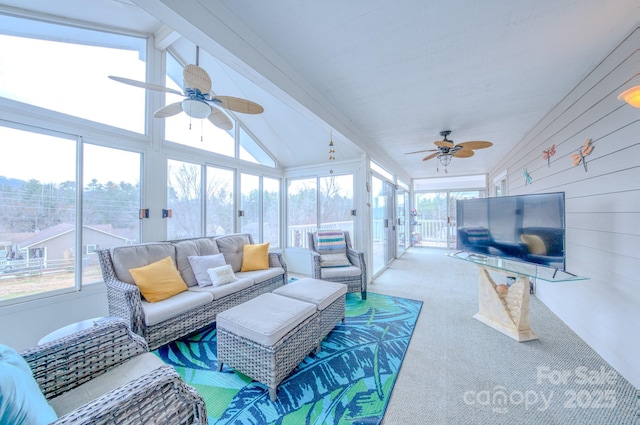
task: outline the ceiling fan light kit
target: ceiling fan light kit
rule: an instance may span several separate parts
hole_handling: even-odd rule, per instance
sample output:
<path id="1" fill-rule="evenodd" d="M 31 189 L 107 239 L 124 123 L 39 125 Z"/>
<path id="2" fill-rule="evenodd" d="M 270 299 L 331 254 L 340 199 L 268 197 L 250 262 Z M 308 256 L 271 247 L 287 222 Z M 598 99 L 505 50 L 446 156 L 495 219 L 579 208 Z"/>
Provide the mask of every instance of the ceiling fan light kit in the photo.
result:
<path id="1" fill-rule="evenodd" d="M 184 112 L 188 115 L 193 118 L 199 119 L 203 119 L 208 118 L 211 113 L 212 109 L 210 105 L 205 102 L 199 100 L 189 99 L 184 99 L 182 102 L 182 108 Z"/>
<path id="2" fill-rule="evenodd" d="M 153 113 L 155 118 L 164 118 L 184 112 L 193 119 L 206 119 L 219 128 L 227 131 L 233 129 L 233 124 L 230 118 L 218 108 L 248 114 L 260 114 L 265 110 L 262 106 L 250 100 L 228 96 L 215 96 L 211 91 L 211 78 L 205 70 L 198 65 L 190 64 L 183 68 L 183 93 L 173 89 L 159 85 L 115 76 L 109 76 L 110 79 L 126 84 L 146 89 L 176 94 L 186 98 L 182 101 L 166 105 Z M 198 56 L 198 48 L 195 52 Z"/>
<path id="3" fill-rule="evenodd" d="M 437 158 L 439 163 L 445 168 L 445 172 L 447 172 L 446 168 L 451 162 L 453 157 L 460 158 L 467 158 L 472 156 L 475 154 L 474 150 L 487 148 L 493 145 L 491 142 L 485 141 L 469 141 L 457 144 L 447 138 L 451 134 L 451 130 L 445 130 L 440 132 L 440 134 L 444 139 L 434 142 L 436 149 L 423 150 L 405 153 L 410 154 L 425 152 L 436 152 L 423 158 L 423 162 L 433 158 Z"/>
<path id="4" fill-rule="evenodd" d="M 619 100 L 624 101 L 633 107 L 640 108 L 640 84 L 627 90 L 621 93 L 618 97 Z"/>

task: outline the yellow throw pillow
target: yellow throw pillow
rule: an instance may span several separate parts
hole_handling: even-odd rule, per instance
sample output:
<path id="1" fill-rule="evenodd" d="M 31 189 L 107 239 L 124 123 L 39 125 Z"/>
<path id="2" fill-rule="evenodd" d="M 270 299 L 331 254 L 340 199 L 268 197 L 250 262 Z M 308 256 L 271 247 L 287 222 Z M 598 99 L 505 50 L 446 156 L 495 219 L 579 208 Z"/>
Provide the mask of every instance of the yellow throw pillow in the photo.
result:
<path id="1" fill-rule="evenodd" d="M 528 248 L 530 254 L 537 255 L 547 255 L 547 250 L 543 240 L 539 236 L 531 234 L 522 234 L 521 237 L 522 242 L 526 244 Z"/>
<path id="2" fill-rule="evenodd" d="M 187 290 L 187 286 L 178 271 L 171 257 L 169 256 L 163 259 L 145 266 L 129 270 L 135 282 L 144 298 L 150 302 L 155 302 L 160 301 Z"/>
<path id="3" fill-rule="evenodd" d="M 265 270 L 269 268 L 269 261 L 268 256 L 269 246 L 269 242 L 261 244 L 247 244 L 243 245 L 243 257 L 241 269 L 241 272 L 259 270 Z"/>

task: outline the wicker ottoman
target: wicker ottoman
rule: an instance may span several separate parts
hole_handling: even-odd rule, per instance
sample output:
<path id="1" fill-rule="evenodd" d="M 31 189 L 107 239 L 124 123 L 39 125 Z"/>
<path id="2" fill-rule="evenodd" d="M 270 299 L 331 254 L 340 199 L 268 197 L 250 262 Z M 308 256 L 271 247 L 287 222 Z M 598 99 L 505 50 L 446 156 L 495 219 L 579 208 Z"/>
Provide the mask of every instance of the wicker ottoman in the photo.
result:
<path id="1" fill-rule="evenodd" d="M 315 304 L 319 313 L 320 329 L 320 334 L 319 341 L 326 337 L 339 322 L 344 322 L 345 318 L 345 310 L 347 287 L 345 284 L 310 278 L 303 278 L 294 282 L 287 284 L 276 289 L 272 293 L 288 297 Z"/>
<path id="2" fill-rule="evenodd" d="M 268 387 L 270 399 L 275 402 L 277 387 L 300 363 L 305 357 L 319 345 L 319 321 L 316 305 L 276 294 L 266 293 L 244 303 L 217 314 L 217 339 L 218 371 L 222 370 L 223 363 L 246 375 Z"/>

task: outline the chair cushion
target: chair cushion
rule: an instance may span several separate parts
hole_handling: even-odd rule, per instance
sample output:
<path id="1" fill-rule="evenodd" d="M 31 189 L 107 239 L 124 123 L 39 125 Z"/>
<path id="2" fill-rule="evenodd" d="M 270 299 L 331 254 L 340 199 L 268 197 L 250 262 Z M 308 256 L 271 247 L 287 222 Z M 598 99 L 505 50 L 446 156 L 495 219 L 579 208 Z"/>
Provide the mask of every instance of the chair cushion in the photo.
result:
<path id="1" fill-rule="evenodd" d="M 344 277 L 349 276 L 359 276 L 362 274 L 362 270 L 355 266 L 348 266 L 348 267 L 320 268 L 321 275 L 321 279 L 330 278 Z"/>
<path id="2" fill-rule="evenodd" d="M 243 246 L 247 244 L 251 244 L 251 240 L 249 234 L 233 234 L 231 235 L 227 235 L 215 238 L 215 241 L 220 251 L 224 255 L 226 264 L 230 264 L 234 272 L 238 272 L 241 270 L 243 255 Z"/>
<path id="3" fill-rule="evenodd" d="M 104 395 L 109 392 L 126 384 L 164 365 L 163 361 L 157 356 L 151 353 L 144 353 L 134 357 L 109 371 L 77 387 L 54 398 L 50 401 L 56 413 L 60 416 L 67 414 L 80 407 Z"/>
<path id="4" fill-rule="evenodd" d="M 246 338 L 263 346 L 272 347 L 299 324 L 312 315 L 316 313 L 316 305 L 302 301 L 270 293 L 265 293 L 244 303 L 219 313 L 216 318 L 218 328 L 226 330 L 236 335 Z"/>
<path id="5" fill-rule="evenodd" d="M 49 424 L 57 419 L 56 413 L 46 400 L 33 376 L 30 368 L 26 361 L 13 348 L 0 344 L 0 424 L 34 425 Z"/>
<path id="6" fill-rule="evenodd" d="M 215 241 L 211 238 L 202 237 L 194 239 L 175 242 L 173 244 L 175 247 L 176 265 L 183 279 L 188 286 L 195 286 L 198 284 L 196 275 L 189 260 L 189 256 L 206 256 L 218 254 L 220 253 Z M 203 272 L 206 274 L 206 267 Z"/>
<path id="7" fill-rule="evenodd" d="M 191 266 L 192 272 L 195 277 L 198 286 L 207 286 L 213 284 L 209 273 L 209 269 L 225 266 L 225 261 L 222 253 L 203 256 L 188 256 L 188 261 Z M 182 273 L 183 277 L 186 273 Z"/>
<path id="8" fill-rule="evenodd" d="M 318 230 L 315 235 L 315 247 L 317 252 L 321 254 L 331 254 L 346 253 L 346 239 L 343 231 L 339 230 Z"/>
<path id="9" fill-rule="evenodd" d="M 130 272 L 143 297 L 151 303 L 163 300 L 187 290 L 187 286 L 178 271 L 171 256 L 139 268 L 131 269 Z"/>
<path id="10" fill-rule="evenodd" d="M 243 246 L 243 253 L 241 270 L 239 271 L 244 272 L 258 270 L 265 270 L 269 268 L 269 260 L 268 256 L 269 246 L 269 242 L 259 244 L 247 244 Z"/>
<path id="11" fill-rule="evenodd" d="M 230 265 L 224 265 L 217 267 L 211 268 L 207 270 L 212 286 L 220 286 L 226 284 L 231 283 L 237 280 Z M 199 285 L 202 286 L 208 286 L 206 285 Z"/>

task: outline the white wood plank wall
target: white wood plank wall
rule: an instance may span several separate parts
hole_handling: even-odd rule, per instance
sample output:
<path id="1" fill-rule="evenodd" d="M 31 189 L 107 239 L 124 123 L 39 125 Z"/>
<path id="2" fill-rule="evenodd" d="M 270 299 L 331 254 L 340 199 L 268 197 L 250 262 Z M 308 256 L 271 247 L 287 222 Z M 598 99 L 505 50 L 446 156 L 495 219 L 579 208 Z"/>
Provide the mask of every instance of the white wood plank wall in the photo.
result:
<path id="1" fill-rule="evenodd" d="M 640 110 L 618 100 L 618 94 L 632 85 L 640 85 L 640 27 L 633 29 L 625 39 L 590 72 L 517 144 L 490 173 L 489 182 L 506 170 L 509 195 L 550 192 L 565 192 L 566 208 L 566 237 L 567 271 L 589 277 L 587 281 L 568 283 L 537 282 L 537 296 L 557 315 L 631 383 L 640 389 Z M 592 139 L 593 152 L 586 158 L 587 172 L 582 165 L 573 166 L 572 157 L 587 139 Z M 542 151 L 555 144 L 556 151 L 549 166 L 542 156 Z M 545 329 L 535 329 L 535 317 L 531 317 L 533 327 L 543 340 Z M 531 184 L 525 184 L 524 168 L 532 178 Z M 560 63 L 557 72 L 563 72 Z"/>

